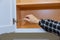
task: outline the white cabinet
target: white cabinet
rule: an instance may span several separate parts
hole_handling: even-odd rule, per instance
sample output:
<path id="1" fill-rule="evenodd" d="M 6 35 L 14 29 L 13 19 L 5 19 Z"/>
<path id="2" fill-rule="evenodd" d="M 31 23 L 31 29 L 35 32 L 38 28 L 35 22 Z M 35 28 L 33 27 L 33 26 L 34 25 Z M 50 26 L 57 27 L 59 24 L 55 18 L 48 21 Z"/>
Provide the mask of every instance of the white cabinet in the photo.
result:
<path id="1" fill-rule="evenodd" d="M 42 30 L 38 29 L 24 29 L 26 28 L 22 29 L 24 28 L 18 29 L 16 28 L 16 24 L 17 23 L 13 24 L 13 18 L 15 21 L 16 17 L 16 0 L 0 0 L 0 34 L 8 33 L 15 32 L 26 33 L 30 33 L 34 32 L 32 33 L 37 32 L 46 32 L 44 31 L 41 29 Z"/>
<path id="2" fill-rule="evenodd" d="M 0 0 L 0 34 L 5 33 L 9 33 L 15 31 L 15 23 L 13 26 L 13 18 L 15 18 L 15 7 L 16 3 L 15 5 L 15 0 Z"/>
<path id="3" fill-rule="evenodd" d="M 45 31 L 42 28 L 27 28 L 28 26 L 27 27 L 25 26 L 26 28 L 18 28 L 16 27 L 16 21 L 15 24 L 13 24 L 13 19 L 17 21 L 18 18 L 16 16 L 19 16 L 20 17 L 19 13 L 18 15 L 16 15 L 16 6 L 20 9 L 20 8 L 25 8 L 20 10 L 19 10 L 20 12 L 21 10 L 25 10 L 30 8 L 36 10 L 36 11 L 39 11 L 39 10 L 36 10 L 36 9 L 40 9 L 41 10 L 40 8 L 43 8 L 44 9 L 45 8 L 45 9 L 50 9 L 51 8 L 51 9 L 55 9 L 56 8 L 56 9 L 59 8 L 60 9 L 60 6 L 59 5 L 60 3 L 57 3 L 57 4 L 56 3 L 54 4 L 52 3 L 52 5 L 51 4 L 44 4 L 44 5 L 47 5 L 47 7 L 46 6 L 44 7 L 43 4 L 36 5 L 34 4 L 34 5 L 16 5 L 16 0 L 0 0 L 0 34 L 2 34 L 2 33 L 19 32 L 19 33 L 45 33 Z M 52 12 L 53 11 L 53 13 L 57 13 L 58 11 L 57 9 L 56 12 L 52 10 L 52 11 L 51 10 L 48 10 Z M 26 14 L 27 12 L 31 12 L 31 11 L 26 11 Z M 25 11 L 22 11 L 22 14 L 23 12 L 25 13 Z M 35 6 L 36 6 L 36 9 L 35 9 Z M 20 7 L 20 6 L 22 6 Z M 30 7 L 30 6 L 32 6 Z M 42 6 L 40 7 L 40 6 Z M 45 10 L 45 11 L 47 11 Z M 60 13 L 60 11 L 59 12 Z M 30 24 L 29 25 L 30 26 Z M 56 4 L 56 5 L 55 5 Z M 57 4 L 58 4 L 58 5 Z M 54 6 L 53 5 L 54 5 Z M 34 7 L 34 8 L 33 7 Z M 44 10 L 43 10 L 44 11 Z M 57 18 L 57 17 L 56 17 Z M 59 19 L 58 19 L 59 20 Z M 20 24 L 19 24 L 20 25 Z M 35 24 L 34 24 L 35 25 Z M 20 27 L 20 26 L 19 27 Z M 23 26 L 24 27 L 24 26 Z M 40 26 L 39 26 L 40 27 Z"/>
<path id="4" fill-rule="evenodd" d="M 28 36 L 31 36 L 31 37 L 33 36 L 33 37 L 37 37 L 37 36 L 42 38 L 44 36 L 44 38 L 45 38 L 46 35 L 47 38 L 49 37 L 47 35 L 49 35 L 49 34 L 47 34 L 45 35 L 46 32 L 42 28 L 19 28 L 19 29 L 16 27 L 16 23 L 15 24 L 13 23 L 13 19 L 16 20 L 16 0 L 0 0 L 0 34 L 4 34 L 4 33 L 18 32 L 18 33 L 39 33 L 39 35 L 37 34 L 37 35 L 35 34 L 36 36 L 34 36 L 34 34 L 30 35 L 29 34 L 27 35 L 27 34 L 25 34 L 25 35 L 23 34 L 24 36 L 23 37 L 25 36 L 26 37 L 27 36 L 27 38 L 28 38 Z M 60 9 L 60 6 L 58 6 L 60 3 L 59 4 L 55 6 L 55 8 L 59 8 Z M 55 5 L 54 3 L 52 6 L 50 5 L 50 7 L 49 7 L 49 5 L 48 5 L 48 8 L 54 7 L 53 5 Z M 11 35 L 11 38 L 14 37 L 16 38 L 15 35 L 14 36 Z M 54 14 L 56 12 L 52 10 Z M 58 12 L 58 9 L 56 13 L 58 12 L 58 13 L 60 13 L 60 11 Z M 52 35 L 51 36 L 49 36 L 50 39 L 51 39 L 51 36 L 53 37 Z M 14 40 L 19 40 L 19 39 L 14 39 Z M 24 9 L 24 5 L 22 5 Z M 26 39 L 26 40 L 30 40 L 30 39 Z M 37 40 L 37 39 L 33 39 L 33 40 Z M 41 39 L 41 40 L 45 40 L 45 39 Z M 19 35 L 21 38 L 22 36 L 20 36 L 20 34 Z M 53 39 L 57 37 L 54 37 Z M 24 39 L 21 39 L 21 40 L 24 40 Z M 46 39 L 46 40 L 49 40 L 49 39 Z M 36 7 L 38 7 L 35 5 Z M 27 6 L 25 6 L 27 8 Z M 44 33 L 44 35 L 42 33 Z M 40 40 L 39 38 L 38 40 Z M 19 5 L 19 6 L 21 6 Z M 45 11 L 47 11 L 45 10 Z M 45 4 L 44 5 L 45 5 Z M 18 6 L 18 5 L 17 6 Z M 29 6 L 29 5 L 28 5 Z M 34 6 L 34 5 L 33 5 Z M 20 8 L 20 7 L 19 7 Z M 38 10 L 37 10 L 38 11 Z M 60 15 L 59 15 L 60 16 Z M 42 34 L 42 35 L 41 34 Z M 43 36 L 42 36 L 43 35 Z M 10 37 L 10 36 L 9 36 Z M 32 40 L 32 39 L 31 39 Z"/>

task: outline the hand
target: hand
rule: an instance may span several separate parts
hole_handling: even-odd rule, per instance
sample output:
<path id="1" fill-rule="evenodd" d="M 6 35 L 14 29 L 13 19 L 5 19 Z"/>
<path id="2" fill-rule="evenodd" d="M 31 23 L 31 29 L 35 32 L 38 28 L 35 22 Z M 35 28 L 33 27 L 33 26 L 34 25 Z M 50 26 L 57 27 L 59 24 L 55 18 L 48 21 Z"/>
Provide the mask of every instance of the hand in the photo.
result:
<path id="1" fill-rule="evenodd" d="M 37 19 L 34 15 L 30 14 L 31 15 L 25 15 L 27 16 L 23 19 L 31 23 L 39 23 L 39 19 Z"/>

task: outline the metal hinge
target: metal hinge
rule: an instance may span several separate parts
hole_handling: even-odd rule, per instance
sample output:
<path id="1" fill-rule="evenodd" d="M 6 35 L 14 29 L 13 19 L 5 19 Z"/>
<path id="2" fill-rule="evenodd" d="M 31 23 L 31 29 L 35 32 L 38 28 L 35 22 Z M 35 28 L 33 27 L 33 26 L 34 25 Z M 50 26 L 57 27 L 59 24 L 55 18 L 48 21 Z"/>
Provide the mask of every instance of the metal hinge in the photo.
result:
<path id="1" fill-rule="evenodd" d="M 25 20 L 15 20 L 15 18 L 13 18 L 13 24 L 23 21 Z"/>
<path id="2" fill-rule="evenodd" d="M 15 18 L 13 18 L 13 24 L 17 23 L 16 22 Z"/>
<path id="3" fill-rule="evenodd" d="M 13 18 L 13 24 L 20 22 L 20 20 L 15 20 L 15 18 Z"/>

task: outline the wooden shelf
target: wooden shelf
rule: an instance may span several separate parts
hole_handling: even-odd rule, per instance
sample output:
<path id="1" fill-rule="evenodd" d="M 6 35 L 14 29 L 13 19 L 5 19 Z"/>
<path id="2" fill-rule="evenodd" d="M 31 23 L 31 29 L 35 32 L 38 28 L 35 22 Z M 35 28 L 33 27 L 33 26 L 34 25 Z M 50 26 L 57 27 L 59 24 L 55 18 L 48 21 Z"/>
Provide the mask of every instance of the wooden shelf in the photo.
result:
<path id="1" fill-rule="evenodd" d="M 17 0 L 17 3 L 16 1 L 17 5 L 16 3 L 17 7 L 20 8 L 20 10 L 31 10 L 44 9 L 60 9 L 60 0 Z"/>
<path id="2" fill-rule="evenodd" d="M 16 5 L 24 5 L 35 4 L 45 4 L 48 3 L 46 4 L 51 3 L 60 3 L 60 0 L 16 0 Z"/>
<path id="3" fill-rule="evenodd" d="M 24 5 L 17 5 L 17 7 L 21 10 L 35 10 L 46 9 L 60 9 L 60 3 L 47 3 L 49 4 L 45 3 L 47 4 L 36 4 Z"/>

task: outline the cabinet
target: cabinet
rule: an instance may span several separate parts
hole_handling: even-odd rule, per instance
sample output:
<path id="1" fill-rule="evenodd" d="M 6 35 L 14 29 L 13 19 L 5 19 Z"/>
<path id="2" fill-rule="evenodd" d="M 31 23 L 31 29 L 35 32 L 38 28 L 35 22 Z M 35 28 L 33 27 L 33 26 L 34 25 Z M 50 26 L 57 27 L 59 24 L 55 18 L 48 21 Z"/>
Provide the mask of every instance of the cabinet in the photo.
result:
<path id="1" fill-rule="evenodd" d="M 58 2 L 53 2 L 53 3 L 46 3 L 46 4 L 44 3 L 41 4 L 41 2 L 40 3 L 36 3 L 36 1 L 34 2 L 34 1 L 32 1 L 32 4 L 29 3 L 30 1 L 28 1 L 28 3 L 27 2 L 23 2 L 23 0 L 22 0 L 22 3 L 21 3 L 21 0 L 17 0 L 15 1 L 15 0 L 0 0 L 0 34 L 4 34 L 4 33 L 11 33 L 11 32 L 14 32 L 17 33 L 17 32 L 20 32 L 19 34 L 14 34 L 14 36 L 13 36 L 13 34 L 10 35 L 8 35 L 10 37 L 12 38 L 12 37 L 15 37 L 16 38 L 16 36 L 15 35 L 17 35 L 17 38 L 18 38 L 18 35 L 20 35 L 20 33 L 22 34 L 20 37 L 22 38 L 23 37 L 23 38 L 32 38 L 33 37 L 33 38 L 38 38 L 39 37 L 39 38 L 48 38 L 48 36 L 49 36 L 50 39 L 53 39 L 53 38 L 51 38 L 51 34 L 50 34 L 50 37 L 49 34 L 46 33 L 45 35 L 45 31 L 44 30 L 40 29 L 41 27 L 38 24 L 34 24 L 21 20 L 28 14 L 32 14 L 35 15 L 38 19 L 42 19 L 43 18 L 43 19 L 48 19 L 49 18 L 49 19 L 54 19 L 54 20 L 60 21 L 60 3 L 59 0 L 57 0 Z M 29 35 L 29 33 L 34 33 Z M 5 37 L 5 35 L 4 36 L 5 38 L 7 38 L 7 34 L 6 37 Z M 28 33 L 28 34 L 24 34 L 24 33 Z M 39 33 L 39 34 L 35 34 L 35 33 Z M 52 36 L 53 37 L 56 38 L 55 36 Z M 16 1 L 18 2 L 15 4 Z M 23 25 L 23 23 L 26 23 Z M 2 35 L 1 35 L 1 38 L 2 38 Z M 13 19 L 15 19 L 14 21 Z M 19 29 L 18 31 L 17 29 Z M 48 35 L 47 37 L 46 35 Z M 14 22 L 17 21 L 17 22 Z M 30 36 L 30 37 L 27 37 Z M 16 11 L 18 11 L 16 12 Z M 16 20 L 16 19 L 18 19 Z M 16 23 L 14 24 L 14 23 Z M 28 28 L 26 29 L 26 28 Z M 23 36 L 23 35 L 25 35 Z M 16 13 L 16 14 L 15 14 Z M 44 33 L 43 32 L 44 32 Z M 23 33 L 23 34 L 22 33 Z M 42 33 L 43 33 L 43 34 Z M 43 34 L 44 34 L 44 35 Z M 35 35 L 35 36 L 34 36 Z M 46 37 L 45 36 L 46 36 Z M 55 39 L 54 40 L 55 40 Z"/>
<path id="2" fill-rule="evenodd" d="M 15 7 L 16 3 L 15 5 L 15 0 L 0 0 L 0 34 L 6 33 L 10 33 L 15 31 L 15 23 L 13 26 L 13 18 L 15 18 Z"/>
<path id="3" fill-rule="evenodd" d="M 33 24 L 26 21 L 21 20 L 26 16 L 26 15 L 31 14 L 35 15 L 37 18 L 41 20 L 42 19 L 51 19 L 55 20 L 60 21 L 59 17 L 60 13 L 59 15 L 60 11 L 60 1 L 58 0 L 48 0 L 50 1 L 44 0 L 46 1 L 42 0 L 17 0 L 16 4 L 17 10 L 17 17 L 18 23 L 17 24 L 17 28 L 42 28 L 37 24 Z M 19 21 L 20 20 L 22 21 Z"/>

